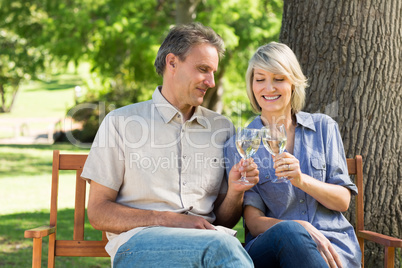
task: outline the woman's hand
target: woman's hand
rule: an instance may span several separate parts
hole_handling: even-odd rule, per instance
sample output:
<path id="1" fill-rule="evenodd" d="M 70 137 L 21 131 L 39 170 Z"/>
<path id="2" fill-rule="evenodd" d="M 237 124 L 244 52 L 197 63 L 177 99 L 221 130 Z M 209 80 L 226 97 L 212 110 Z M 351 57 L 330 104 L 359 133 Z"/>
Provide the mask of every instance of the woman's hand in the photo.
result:
<path id="1" fill-rule="evenodd" d="M 299 220 L 294 220 L 303 226 L 308 232 L 316 243 L 317 244 L 317 248 L 320 253 L 329 266 L 331 268 L 343 268 L 342 263 L 340 258 L 338 254 L 328 239 L 318 230 L 312 225 L 308 222 Z"/>
<path id="2" fill-rule="evenodd" d="M 302 178 L 302 174 L 299 163 L 299 160 L 291 154 L 286 152 L 285 152 L 278 155 L 274 156 L 273 157 L 275 171 L 275 175 L 278 177 L 286 177 L 290 180 L 293 185 L 299 188 L 303 182 Z"/>
<path id="3" fill-rule="evenodd" d="M 294 186 L 305 192 L 315 199 L 324 206 L 329 209 L 341 212 L 346 211 L 349 207 L 351 194 L 349 189 L 340 185 L 332 184 L 321 181 L 306 174 L 302 173 L 300 167 L 298 159 L 291 154 L 286 152 L 273 157 L 276 177 L 287 177 Z"/>

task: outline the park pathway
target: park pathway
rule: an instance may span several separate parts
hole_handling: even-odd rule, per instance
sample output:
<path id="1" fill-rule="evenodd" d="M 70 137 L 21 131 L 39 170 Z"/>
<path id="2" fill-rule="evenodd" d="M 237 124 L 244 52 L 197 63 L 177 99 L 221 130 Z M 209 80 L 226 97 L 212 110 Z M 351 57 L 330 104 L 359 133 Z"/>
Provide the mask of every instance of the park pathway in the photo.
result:
<path id="1" fill-rule="evenodd" d="M 54 144 L 54 135 L 60 131 L 71 130 L 72 124 L 70 120 L 64 118 L 50 117 L 35 117 L 13 118 L 2 118 L 0 115 L 0 144 Z"/>

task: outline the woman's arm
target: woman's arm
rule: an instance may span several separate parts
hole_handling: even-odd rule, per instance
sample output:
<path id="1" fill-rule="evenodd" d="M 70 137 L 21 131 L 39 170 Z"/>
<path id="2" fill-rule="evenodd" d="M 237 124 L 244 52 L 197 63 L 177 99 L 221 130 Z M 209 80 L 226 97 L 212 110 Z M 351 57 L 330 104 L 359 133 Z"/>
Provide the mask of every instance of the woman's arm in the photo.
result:
<path id="1" fill-rule="evenodd" d="M 277 223 L 283 221 L 278 219 L 266 217 L 262 211 L 252 206 L 251 206 L 246 205 L 244 209 L 244 219 L 247 227 L 253 237 L 257 237 L 259 234 L 263 233 L 271 227 Z"/>
<path id="2" fill-rule="evenodd" d="M 274 167 L 276 171 L 276 176 L 284 176 L 289 178 L 292 185 L 302 190 L 311 196 L 324 206 L 331 210 L 343 212 L 347 210 L 349 206 L 351 197 L 350 190 L 342 186 L 323 182 L 301 172 L 299 161 L 290 153 L 285 152 L 274 157 Z"/>

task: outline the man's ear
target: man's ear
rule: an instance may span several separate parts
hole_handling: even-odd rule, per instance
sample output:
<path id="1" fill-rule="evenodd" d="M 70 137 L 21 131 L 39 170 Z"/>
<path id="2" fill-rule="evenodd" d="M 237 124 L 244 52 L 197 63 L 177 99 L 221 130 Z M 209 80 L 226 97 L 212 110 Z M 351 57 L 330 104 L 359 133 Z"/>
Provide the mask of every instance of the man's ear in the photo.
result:
<path id="1" fill-rule="evenodd" d="M 166 69 L 174 71 L 173 70 L 176 68 L 178 59 L 177 56 L 172 53 L 169 53 L 166 57 Z"/>

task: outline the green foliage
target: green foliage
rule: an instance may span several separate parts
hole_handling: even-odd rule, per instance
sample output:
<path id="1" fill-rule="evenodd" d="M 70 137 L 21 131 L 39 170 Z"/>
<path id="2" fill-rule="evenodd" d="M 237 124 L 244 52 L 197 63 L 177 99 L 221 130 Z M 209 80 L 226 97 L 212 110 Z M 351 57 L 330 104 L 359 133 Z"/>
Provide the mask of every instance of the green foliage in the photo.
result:
<path id="1" fill-rule="evenodd" d="M 225 90 L 224 99 L 224 114 L 233 120 L 236 126 L 244 125 L 254 117 L 246 94 L 245 75 L 248 65 L 248 61 L 254 53 L 258 47 L 272 41 L 278 41 L 282 16 L 283 1 L 279 0 L 269 1 L 229 0 L 211 0 L 203 2 L 198 8 L 197 19 L 206 25 L 210 26 L 220 34 L 225 41 L 226 49 L 226 55 L 219 68 L 224 70 L 224 86 Z"/>
<path id="2" fill-rule="evenodd" d="M 0 145 L 0 180 L 6 178 L 13 178 L 17 176 L 33 176 L 51 173 L 52 157 L 52 150 L 59 150 L 66 153 L 87 153 L 89 150 L 84 150 L 70 144 L 58 144 L 54 145 Z"/>
<path id="3" fill-rule="evenodd" d="M 26 79 L 36 78 L 37 71 L 44 68 L 44 63 L 43 56 L 39 48 L 31 46 L 27 40 L 11 30 L 0 28 L 0 95 L 1 99 L 0 106 L 0 112 L 8 112 L 11 110 L 13 103 L 21 82 Z"/>
<path id="4" fill-rule="evenodd" d="M 1 26 L 24 38 L 34 48 L 40 48 L 48 61 L 74 62 L 77 66 L 81 61 L 90 62 L 92 75 L 87 82 L 88 94 L 83 102 L 90 103 L 102 101 L 108 106 L 118 107 L 148 99 L 157 85 L 162 82 L 155 72 L 153 64 L 158 48 L 171 26 L 175 24 L 176 1 L 172 0 L 157 1 L 151 0 L 125 1 L 107 0 L 97 1 L 93 0 L 49 1 L 4 0 L 0 5 L 0 20 L 5 20 Z M 219 67 L 217 77 L 222 77 L 226 96 L 239 95 L 238 100 L 247 104 L 240 114 L 248 116 L 250 109 L 245 92 L 244 76 L 247 66 L 248 60 L 256 48 L 272 40 L 278 39 L 281 22 L 283 2 L 279 0 L 268 1 L 264 0 L 210 0 L 199 2 L 193 19 L 211 27 L 222 36 L 226 44 L 227 52 Z M 224 115 L 238 117 L 239 113 L 233 113 L 232 101 L 225 97 Z M 34 73 L 28 70 L 24 73 Z M 92 116 L 96 120 L 100 119 Z"/>

